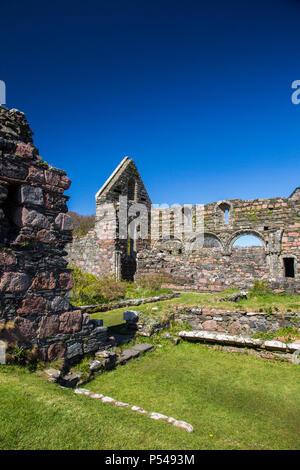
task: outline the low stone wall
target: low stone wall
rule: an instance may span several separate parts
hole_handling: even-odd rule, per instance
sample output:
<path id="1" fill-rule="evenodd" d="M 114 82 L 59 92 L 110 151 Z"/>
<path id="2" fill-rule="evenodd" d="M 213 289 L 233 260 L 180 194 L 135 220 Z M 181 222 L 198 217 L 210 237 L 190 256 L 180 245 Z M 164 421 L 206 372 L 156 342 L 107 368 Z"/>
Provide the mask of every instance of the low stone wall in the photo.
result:
<path id="1" fill-rule="evenodd" d="M 131 306 L 137 306 L 143 304 L 157 302 L 159 301 L 168 300 L 173 298 L 180 297 L 181 293 L 174 293 L 149 298 L 133 299 L 123 300 L 118 302 L 114 302 L 106 304 L 99 304 L 83 306 L 78 307 L 82 312 L 89 313 L 103 312 L 120 308 Z"/>
<path id="2" fill-rule="evenodd" d="M 176 310 L 176 319 L 184 321 L 197 330 L 213 331 L 222 333 L 227 332 L 233 334 L 243 334 L 250 335 L 259 332 L 275 332 L 282 327 L 285 326 L 300 328 L 300 313 L 272 313 L 274 314 L 239 311 L 234 312 L 226 310 L 203 308 L 185 308 L 177 305 Z"/>

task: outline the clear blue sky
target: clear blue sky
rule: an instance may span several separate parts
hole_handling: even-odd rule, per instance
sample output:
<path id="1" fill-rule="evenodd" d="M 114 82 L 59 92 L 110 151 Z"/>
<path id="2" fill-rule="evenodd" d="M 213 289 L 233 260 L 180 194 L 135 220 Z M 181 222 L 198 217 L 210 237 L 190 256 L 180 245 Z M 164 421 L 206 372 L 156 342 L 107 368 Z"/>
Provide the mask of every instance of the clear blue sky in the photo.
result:
<path id="1" fill-rule="evenodd" d="M 300 107 L 291 103 L 291 82 L 300 78 L 300 0 L 210 0 L 206 1 L 146 0 L 139 1 L 65 0 L 46 2 L 34 0 L 0 0 L 0 38 L 1 50 L 0 79 L 7 83 L 7 107 L 15 107 L 25 112 L 35 133 L 35 142 L 45 160 L 55 166 L 65 169 L 72 180 L 69 208 L 84 214 L 94 213 L 94 195 L 125 154 L 134 158 L 154 203 L 204 203 L 229 198 L 249 199 L 259 197 L 288 196 L 300 182 Z"/>

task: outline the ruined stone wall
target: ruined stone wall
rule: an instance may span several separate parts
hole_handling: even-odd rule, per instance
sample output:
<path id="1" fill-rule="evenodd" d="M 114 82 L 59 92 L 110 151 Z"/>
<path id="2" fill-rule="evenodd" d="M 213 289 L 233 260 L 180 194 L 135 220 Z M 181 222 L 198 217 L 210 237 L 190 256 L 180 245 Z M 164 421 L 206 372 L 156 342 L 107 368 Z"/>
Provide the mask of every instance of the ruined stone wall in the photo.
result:
<path id="1" fill-rule="evenodd" d="M 95 231 L 91 230 L 84 236 L 78 237 L 74 237 L 73 242 L 67 245 L 66 249 L 68 253 L 67 258 L 69 265 L 73 267 L 79 267 L 84 272 L 93 274 L 99 277 L 112 275 L 114 271 L 115 245 L 115 240 L 99 240 Z"/>
<path id="2" fill-rule="evenodd" d="M 256 279 L 266 279 L 279 290 L 281 286 L 291 291 L 299 291 L 300 279 L 300 191 L 298 187 L 289 198 L 256 199 L 244 201 L 240 199 L 220 201 L 203 205 L 161 208 L 152 205 L 142 180 L 133 161 L 126 157 L 120 164 L 96 195 L 96 218 L 95 231 L 74 242 L 72 247 L 68 245 L 69 263 L 78 265 L 85 271 L 100 275 L 115 274 L 117 278 L 134 279 L 157 273 L 172 274 L 176 288 L 195 289 L 206 291 L 218 291 L 230 286 L 250 287 Z M 254 247 L 242 248 L 234 246 L 235 240 L 244 235 L 253 235 L 261 241 L 262 247 Z M 135 219 L 135 235 L 146 226 L 146 235 L 135 241 L 130 239 L 130 224 Z M 119 224 L 125 213 L 126 225 Z M 126 196 L 125 205 L 121 203 Z M 105 240 L 104 244 L 99 240 Z"/>
<path id="3" fill-rule="evenodd" d="M 0 338 L 11 345 L 28 348 L 36 346 L 42 359 L 52 360 L 62 356 L 70 360 L 88 352 L 99 349 L 106 339 L 106 328 L 96 328 L 89 321 L 89 317 L 72 307 L 69 302 L 69 292 L 73 284 L 71 272 L 67 267 L 64 246 L 72 241 L 72 223 L 70 217 L 66 214 L 68 197 L 63 194 L 69 187 L 71 182 L 64 171 L 52 167 L 45 163 L 38 154 L 38 149 L 33 145 L 32 134 L 24 114 L 16 110 L 10 110 L 0 106 L 0 294 Z"/>
<path id="4" fill-rule="evenodd" d="M 138 268 L 136 278 L 142 277 L 152 274 L 158 273 L 162 274 L 166 273 L 171 275 L 173 279 L 172 285 L 175 289 L 207 291 L 221 291 L 228 287 L 237 286 L 241 288 L 246 288 L 255 279 L 266 279 L 268 276 L 268 266 L 266 265 L 264 249 L 260 247 L 238 247 L 233 249 L 231 257 L 223 255 L 220 248 L 205 248 L 194 253 L 188 254 L 184 253 L 179 255 L 160 253 L 155 250 L 151 251 L 145 251 L 138 254 Z"/>
<path id="5" fill-rule="evenodd" d="M 152 249 L 138 252 L 136 278 L 158 272 L 171 274 L 174 279 L 174 286 L 185 289 L 195 289 L 203 291 L 219 291 L 231 286 L 250 287 L 255 279 L 267 279 L 277 288 L 281 287 L 300 292 L 300 190 L 298 189 L 288 198 L 279 198 L 251 200 L 247 201 L 235 200 L 216 202 L 202 206 L 193 206 L 191 212 L 193 233 L 187 238 L 182 235 L 183 220 L 173 226 L 169 208 L 156 210 L 155 217 L 151 222 Z M 260 239 L 264 247 L 233 247 L 234 242 L 242 235 L 253 235 Z M 285 258 L 293 258 L 294 272 L 294 279 L 287 278 L 285 268 Z M 204 246 L 193 250 L 193 245 L 202 234 L 196 230 L 203 225 L 204 239 Z M 169 224 L 171 238 L 163 239 L 164 227 Z M 228 221 L 224 214 L 228 211 Z M 203 223 L 199 220 L 204 214 Z"/>
<path id="6" fill-rule="evenodd" d="M 100 276 L 113 275 L 118 279 L 133 280 L 136 269 L 136 255 L 138 251 L 150 247 L 150 220 L 151 202 L 134 162 L 126 156 L 117 169 L 96 195 L 96 206 L 95 229 L 82 237 L 76 237 L 72 244 L 68 244 L 66 248 L 68 254 L 66 258 L 71 265 L 80 267 L 84 271 Z M 142 239 L 135 235 L 141 230 L 146 230 L 146 235 Z"/>
<path id="7" fill-rule="evenodd" d="M 259 332 L 275 332 L 283 327 L 295 328 L 299 328 L 300 324 L 300 313 L 278 312 L 270 314 L 263 312 L 258 313 L 254 312 L 221 310 L 222 309 L 202 308 L 188 308 L 177 305 L 176 319 L 187 323 L 191 325 L 193 329 L 200 330 L 224 332 L 236 335 L 240 334 L 249 336 Z"/>

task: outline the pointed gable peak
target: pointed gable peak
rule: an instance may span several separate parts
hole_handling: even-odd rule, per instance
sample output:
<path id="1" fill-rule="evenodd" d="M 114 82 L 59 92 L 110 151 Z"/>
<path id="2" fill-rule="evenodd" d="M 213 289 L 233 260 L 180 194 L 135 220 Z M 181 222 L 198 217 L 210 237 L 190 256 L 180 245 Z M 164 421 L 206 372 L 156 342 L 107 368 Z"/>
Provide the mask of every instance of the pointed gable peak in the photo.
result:
<path id="1" fill-rule="evenodd" d="M 134 160 L 126 156 L 120 163 L 96 194 L 95 197 L 98 202 L 106 200 L 115 201 L 119 198 L 120 195 L 127 195 L 130 200 L 135 200 L 135 202 L 147 202 L 151 204 L 151 201 L 135 163 Z"/>
<path id="2" fill-rule="evenodd" d="M 127 165 L 128 165 L 130 161 L 134 161 L 127 156 L 124 157 L 124 158 L 112 173 L 95 195 L 95 197 L 96 201 L 98 197 L 100 197 L 109 186 L 112 181 L 116 177 L 118 178 L 124 170 Z"/>

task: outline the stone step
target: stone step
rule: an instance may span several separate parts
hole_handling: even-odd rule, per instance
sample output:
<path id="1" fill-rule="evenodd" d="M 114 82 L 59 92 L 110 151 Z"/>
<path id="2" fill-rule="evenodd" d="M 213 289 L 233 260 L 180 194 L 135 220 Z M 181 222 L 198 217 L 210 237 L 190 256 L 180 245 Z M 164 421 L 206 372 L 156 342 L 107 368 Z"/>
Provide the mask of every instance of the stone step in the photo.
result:
<path id="1" fill-rule="evenodd" d="M 130 360 L 134 358 L 135 358 L 139 357 L 140 353 L 145 353 L 153 349 L 155 345 L 151 344 L 141 343 L 133 346 L 129 349 L 124 350 L 121 355 L 120 358 L 120 364 L 124 364 Z"/>
<path id="2" fill-rule="evenodd" d="M 154 347 L 154 345 L 153 344 L 143 343 L 139 343 L 141 344 L 137 344 L 132 347 L 133 350 L 141 352 L 147 352 L 153 349 Z"/>

